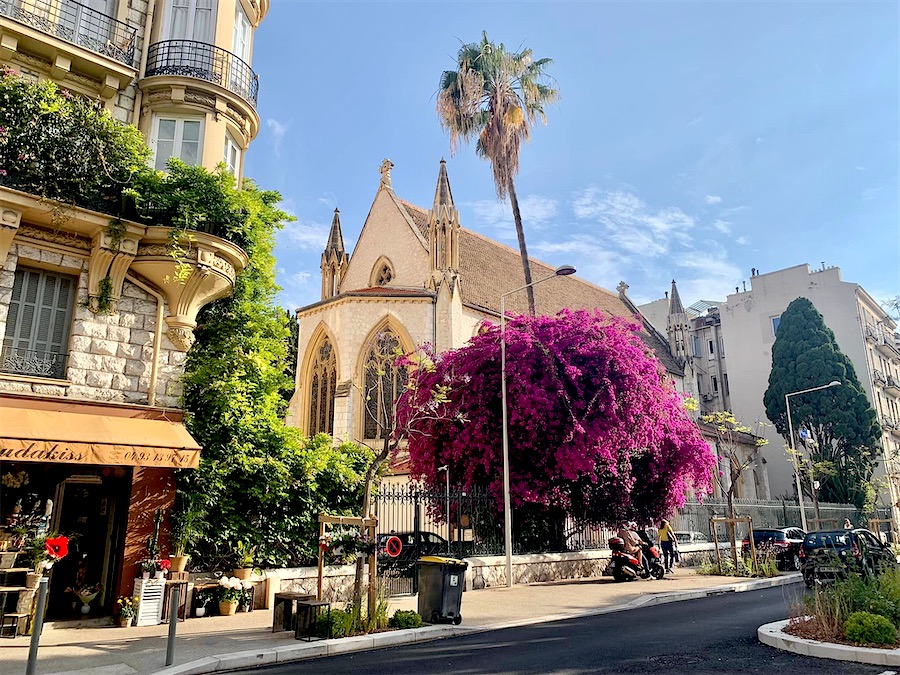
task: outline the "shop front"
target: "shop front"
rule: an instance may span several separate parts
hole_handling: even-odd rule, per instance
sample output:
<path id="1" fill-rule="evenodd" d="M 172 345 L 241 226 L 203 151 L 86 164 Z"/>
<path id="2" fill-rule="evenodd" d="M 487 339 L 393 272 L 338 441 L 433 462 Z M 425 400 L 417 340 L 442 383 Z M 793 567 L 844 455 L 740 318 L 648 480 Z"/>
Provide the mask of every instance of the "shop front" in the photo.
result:
<path id="1" fill-rule="evenodd" d="M 118 595 L 130 595 L 153 530 L 155 513 L 168 513 L 175 498 L 175 470 L 197 468 L 200 448 L 183 427 L 180 412 L 134 406 L 82 403 L 4 395 L 0 396 L 0 575 L 6 579 L 0 586 L 17 589 L 25 585 L 27 569 L 32 566 L 25 545 L 33 537 L 57 532 L 70 538 L 69 554 L 55 565 L 50 573 L 47 620 L 58 620 L 110 614 Z M 6 598 L 7 605 L 22 605 L 31 595 L 23 589 L 20 599 Z M 166 551 L 166 526 L 162 527 L 160 543 Z"/>

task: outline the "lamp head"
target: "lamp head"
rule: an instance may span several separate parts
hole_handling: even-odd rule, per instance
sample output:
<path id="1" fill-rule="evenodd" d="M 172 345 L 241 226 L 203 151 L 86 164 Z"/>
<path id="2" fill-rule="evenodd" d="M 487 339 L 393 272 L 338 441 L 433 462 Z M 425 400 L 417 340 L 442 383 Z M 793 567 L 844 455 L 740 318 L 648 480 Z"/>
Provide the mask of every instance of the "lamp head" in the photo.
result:
<path id="1" fill-rule="evenodd" d="M 574 274 L 576 271 L 576 267 L 569 265 L 563 265 L 558 267 L 555 271 L 555 275 L 560 276 L 568 276 Z"/>
<path id="2" fill-rule="evenodd" d="M 448 465 L 445 465 L 438 467 L 437 471 L 448 471 Z"/>
<path id="3" fill-rule="evenodd" d="M 826 386 L 830 387 L 839 386 L 841 385 L 841 382 L 837 380 L 833 380 Z"/>

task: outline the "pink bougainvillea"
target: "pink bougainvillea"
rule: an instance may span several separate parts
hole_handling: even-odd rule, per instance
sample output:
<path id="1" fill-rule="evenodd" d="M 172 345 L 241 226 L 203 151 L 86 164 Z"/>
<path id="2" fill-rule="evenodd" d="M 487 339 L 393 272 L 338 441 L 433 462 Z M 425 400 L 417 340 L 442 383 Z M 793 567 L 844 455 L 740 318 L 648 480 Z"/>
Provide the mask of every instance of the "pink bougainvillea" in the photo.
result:
<path id="1" fill-rule="evenodd" d="M 662 377 L 660 364 L 639 339 L 637 324 L 591 312 L 566 310 L 554 317 L 513 317 L 506 327 L 510 473 L 513 504 L 561 507 L 592 522 L 610 524 L 627 517 L 649 522 L 666 516 L 683 503 L 690 489 L 699 496 L 710 493 L 715 457 L 683 407 L 680 396 Z M 437 468 L 448 464 L 453 482 L 465 488 L 485 487 L 502 506 L 502 435 L 500 327 L 487 323 L 484 330 L 463 348 L 440 355 L 432 368 L 419 368 L 398 406 L 398 426 L 407 428 L 412 477 L 440 490 L 444 476 Z"/>

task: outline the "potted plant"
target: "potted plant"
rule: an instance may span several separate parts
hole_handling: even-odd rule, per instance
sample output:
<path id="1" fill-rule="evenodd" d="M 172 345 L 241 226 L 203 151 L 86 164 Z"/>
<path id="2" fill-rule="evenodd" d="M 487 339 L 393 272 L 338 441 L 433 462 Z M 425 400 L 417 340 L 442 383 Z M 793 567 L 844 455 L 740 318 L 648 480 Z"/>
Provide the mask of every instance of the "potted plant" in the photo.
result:
<path id="1" fill-rule="evenodd" d="M 252 582 L 248 580 L 241 581 L 242 588 L 241 590 L 240 609 L 245 612 L 249 612 L 253 611 L 254 590 L 254 586 Z"/>
<path id="2" fill-rule="evenodd" d="M 146 559 L 140 562 L 142 574 L 142 579 L 149 579 L 151 575 L 156 572 L 156 561 L 152 559 Z"/>
<path id="3" fill-rule="evenodd" d="M 233 576 L 241 580 L 248 580 L 251 576 L 254 570 L 253 565 L 255 549 L 242 541 L 239 541 L 236 546 L 235 553 L 237 560 L 237 565 L 233 570 Z"/>
<path id="4" fill-rule="evenodd" d="M 99 584 L 90 585 L 86 584 L 76 588 L 68 588 L 65 590 L 73 592 L 82 604 L 81 609 L 81 613 L 85 615 L 90 613 L 91 608 L 90 604 L 100 592 L 100 588 Z"/>
<path id="5" fill-rule="evenodd" d="M 195 616 L 199 618 L 205 616 L 207 611 L 207 606 L 212 599 L 213 595 L 213 590 L 208 588 L 202 589 L 197 592 L 195 598 Z"/>
<path id="6" fill-rule="evenodd" d="M 156 572 L 156 580 L 163 580 L 168 571 L 171 569 L 171 562 L 167 559 L 158 559 L 154 561 L 155 572 Z"/>
<path id="7" fill-rule="evenodd" d="M 219 610 L 220 614 L 224 616 L 231 616 L 235 614 L 242 596 L 243 590 L 241 580 L 235 577 L 227 577 L 223 575 L 218 581 L 217 594 Z"/>
<path id="8" fill-rule="evenodd" d="M 202 533 L 205 526 L 204 518 L 206 509 L 200 504 L 198 495 L 190 495 L 184 492 L 177 492 L 175 507 L 171 513 L 171 541 L 173 553 L 170 557 L 173 571 L 180 572 L 185 572 L 189 559 L 187 549 Z"/>
<path id="9" fill-rule="evenodd" d="M 68 553 L 69 538 L 63 536 L 52 534 L 36 536 L 30 539 L 25 543 L 25 551 L 34 571 L 27 574 L 26 584 L 27 588 L 34 588 L 38 586 L 41 576 L 47 574 L 55 562 L 65 557 Z"/>
<path id="10" fill-rule="evenodd" d="M 137 607 L 139 600 L 137 597 L 125 596 L 120 596 L 116 602 L 117 622 L 120 627 L 130 627 L 133 623 L 135 619 L 137 611 Z"/>

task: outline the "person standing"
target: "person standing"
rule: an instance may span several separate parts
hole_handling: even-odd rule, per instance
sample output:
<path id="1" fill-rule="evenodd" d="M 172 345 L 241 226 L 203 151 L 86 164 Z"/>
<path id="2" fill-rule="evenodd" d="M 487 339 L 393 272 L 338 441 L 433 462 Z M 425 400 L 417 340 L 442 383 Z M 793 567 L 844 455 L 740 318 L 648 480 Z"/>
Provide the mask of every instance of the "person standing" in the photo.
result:
<path id="1" fill-rule="evenodd" d="M 658 539 L 662 549 L 664 566 L 667 573 L 673 573 L 673 567 L 675 556 L 674 550 L 677 543 L 677 539 L 668 520 L 662 519 L 658 532 Z"/>

